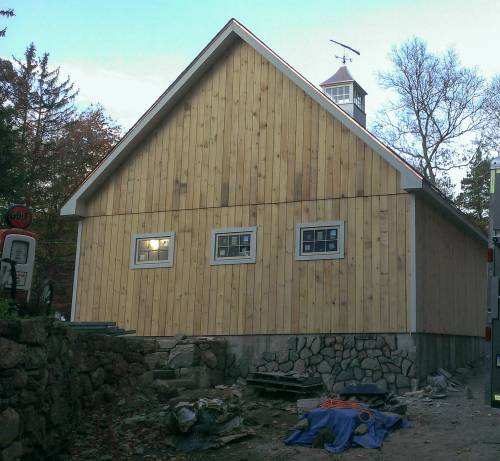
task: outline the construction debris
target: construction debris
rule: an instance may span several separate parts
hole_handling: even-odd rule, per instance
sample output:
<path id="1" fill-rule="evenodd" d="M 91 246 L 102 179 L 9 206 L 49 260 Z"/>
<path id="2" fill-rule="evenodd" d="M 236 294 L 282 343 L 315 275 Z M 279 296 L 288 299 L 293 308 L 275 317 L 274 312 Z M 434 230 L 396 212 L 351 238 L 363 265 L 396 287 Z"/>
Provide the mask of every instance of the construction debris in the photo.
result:
<path id="1" fill-rule="evenodd" d="M 298 394 L 309 394 L 314 393 L 323 389 L 323 383 L 320 377 L 310 377 L 305 375 L 301 375 L 291 372 L 286 373 L 282 372 L 256 372 L 249 375 L 247 379 L 247 383 L 249 386 L 269 392 L 280 392 Z"/>

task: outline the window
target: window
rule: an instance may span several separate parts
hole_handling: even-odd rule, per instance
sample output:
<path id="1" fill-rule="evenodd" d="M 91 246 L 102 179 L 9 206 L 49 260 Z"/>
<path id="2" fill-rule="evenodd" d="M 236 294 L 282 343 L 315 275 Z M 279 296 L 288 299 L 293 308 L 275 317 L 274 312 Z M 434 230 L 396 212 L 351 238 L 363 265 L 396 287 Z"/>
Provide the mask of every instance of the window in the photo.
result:
<path id="1" fill-rule="evenodd" d="M 345 85 L 343 86 L 325 88 L 325 92 L 332 100 L 338 104 L 346 104 L 350 102 L 350 87 Z"/>
<path id="2" fill-rule="evenodd" d="M 356 104 L 360 109 L 364 111 L 364 100 L 363 95 L 359 89 L 355 86 L 354 89 L 354 104 Z"/>
<path id="3" fill-rule="evenodd" d="M 329 259 L 339 259 L 344 257 L 344 221 L 330 221 L 324 222 L 301 224 L 296 225 L 296 260 L 302 260 Z"/>
<path id="4" fill-rule="evenodd" d="M 224 264 L 238 264 L 255 263 L 256 257 L 256 227 L 251 227 L 247 228 L 238 228 L 218 229 L 212 230 L 211 259 L 210 263 L 213 265 Z"/>
<path id="5" fill-rule="evenodd" d="M 174 258 L 175 246 L 175 232 L 163 232 L 161 233 L 137 234 L 132 237 L 131 262 L 130 266 L 132 269 L 145 268 L 172 267 Z"/>

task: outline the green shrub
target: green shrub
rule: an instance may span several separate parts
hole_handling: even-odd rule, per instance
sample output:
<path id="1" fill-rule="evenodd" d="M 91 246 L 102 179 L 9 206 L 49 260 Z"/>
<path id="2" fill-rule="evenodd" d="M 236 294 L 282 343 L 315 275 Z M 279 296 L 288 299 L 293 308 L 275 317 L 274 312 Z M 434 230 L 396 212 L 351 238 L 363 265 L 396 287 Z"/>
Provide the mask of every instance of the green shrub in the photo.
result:
<path id="1" fill-rule="evenodd" d="M 17 319 L 19 316 L 18 312 L 18 308 L 15 302 L 11 300 L 5 299 L 0 298 L 0 320 L 10 320 Z"/>

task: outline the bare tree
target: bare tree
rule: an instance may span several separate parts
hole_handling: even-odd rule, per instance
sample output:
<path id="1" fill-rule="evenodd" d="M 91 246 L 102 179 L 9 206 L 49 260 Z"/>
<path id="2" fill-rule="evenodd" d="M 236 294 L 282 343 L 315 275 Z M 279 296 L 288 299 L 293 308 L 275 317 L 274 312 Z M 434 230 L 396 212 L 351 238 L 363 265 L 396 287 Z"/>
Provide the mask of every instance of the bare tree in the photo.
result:
<path id="1" fill-rule="evenodd" d="M 0 17 L 5 17 L 9 18 L 15 16 L 15 13 L 13 9 L 9 8 L 10 9 L 0 9 Z M 6 33 L 7 28 L 6 27 L 2 29 L 0 29 L 0 37 L 4 37 Z"/>
<path id="2" fill-rule="evenodd" d="M 400 46 L 393 48 L 390 57 L 393 66 L 391 70 L 378 73 L 380 85 L 396 94 L 396 99 L 388 103 L 378 115 L 375 124 L 375 131 L 379 137 L 410 161 L 428 179 L 434 183 L 449 182 L 446 172 L 451 169 L 467 165 L 474 156 L 475 149 L 465 149 L 463 144 L 468 141 L 483 128 L 486 116 L 484 111 L 487 85 L 474 69 L 462 67 L 457 55 L 451 48 L 441 55 L 431 53 L 421 38 L 411 38 Z"/>

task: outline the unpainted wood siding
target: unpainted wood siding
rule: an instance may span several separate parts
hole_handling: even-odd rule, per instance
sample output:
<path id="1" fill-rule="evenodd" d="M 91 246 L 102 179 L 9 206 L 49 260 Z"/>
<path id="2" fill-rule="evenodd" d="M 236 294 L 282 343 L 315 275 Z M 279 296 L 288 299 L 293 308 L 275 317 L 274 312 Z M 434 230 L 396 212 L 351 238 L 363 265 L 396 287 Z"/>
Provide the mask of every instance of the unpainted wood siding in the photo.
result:
<path id="1" fill-rule="evenodd" d="M 245 43 L 240 42 L 220 59 L 89 201 L 83 225 L 77 299 L 77 320 L 113 320 L 144 335 L 197 334 L 246 334 L 332 332 L 400 332 L 408 330 L 408 278 L 406 269 L 409 259 L 408 196 L 400 187 L 400 174 Z M 326 261 L 294 261 L 295 224 L 314 220 L 345 220 L 345 259 Z M 209 266 L 211 230 L 220 227 L 257 226 L 257 264 Z M 173 268 L 129 270 L 131 237 L 134 233 L 175 230 L 177 236 L 175 262 Z"/>
<path id="2" fill-rule="evenodd" d="M 482 336 L 484 332 L 486 313 L 486 246 L 460 227 L 428 201 L 417 197 L 415 213 L 416 225 L 416 260 L 417 332 L 477 336 Z"/>

